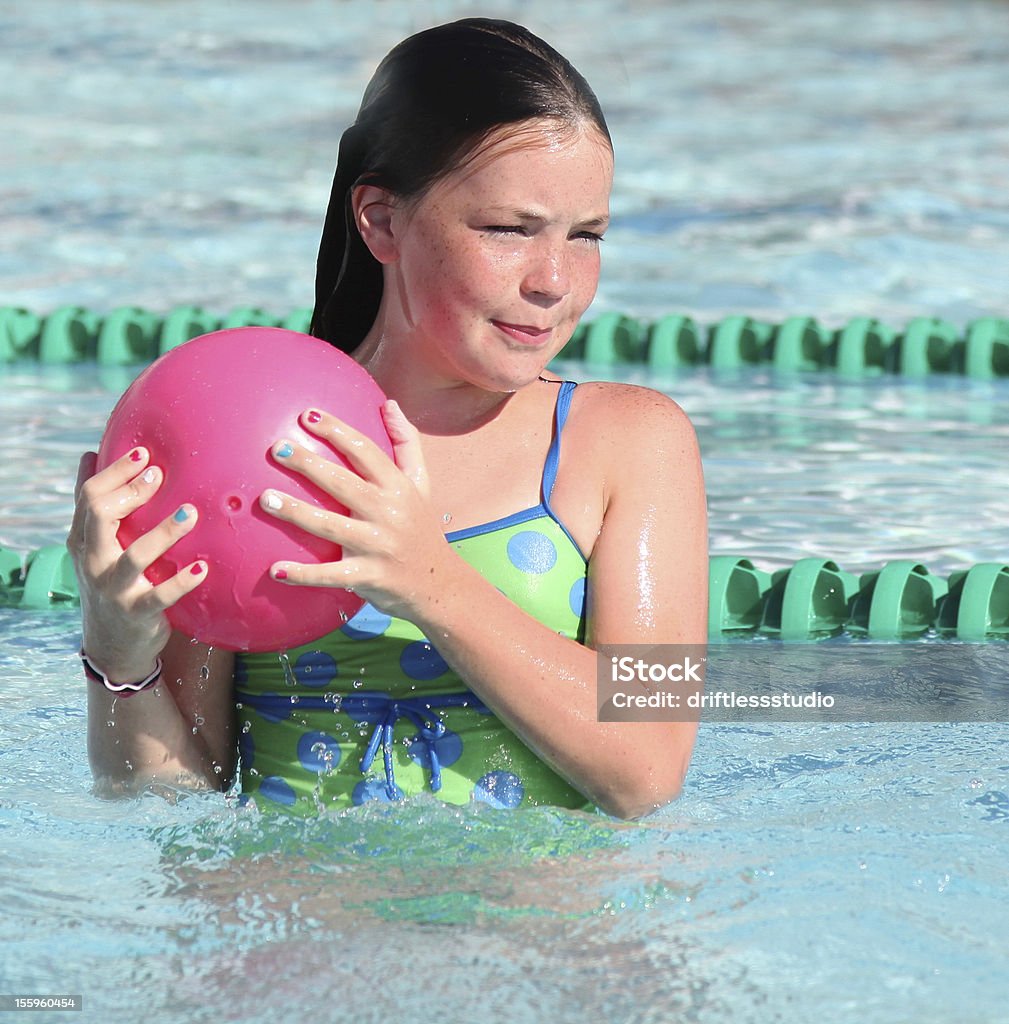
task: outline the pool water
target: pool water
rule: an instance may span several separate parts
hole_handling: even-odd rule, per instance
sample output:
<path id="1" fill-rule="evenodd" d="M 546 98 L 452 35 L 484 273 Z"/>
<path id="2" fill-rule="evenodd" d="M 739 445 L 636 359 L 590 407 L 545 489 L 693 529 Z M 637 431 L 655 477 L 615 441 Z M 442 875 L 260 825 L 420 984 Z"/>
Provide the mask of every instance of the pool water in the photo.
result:
<path id="1" fill-rule="evenodd" d="M 101 801 L 90 792 L 76 616 L 0 607 L 0 994 L 83 994 L 85 1020 L 173 1022 L 430 1019 L 583 1022 L 992 1022 L 1009 1020 L 1009 913 L 1005 837 L 1009 822 L 1009 727 L 1000 720 L 704 722 L 683 798 L 639 824 L 556 811 L 445 807 L 429 798 L 302 821 L 241 808 L 236 795 Z M 660 3 L 587 0 L 572 14 L 507 0 L 496 7 L 554 40 L 592 79 L 609 114 L 619 160 L 598 311 L 619 310 L 644 318 L 680 311 L 707 322 L 735 312 L 770 319 L 808 313 L 833 326 L 863 314 L 898 325 L 919 314 L 956 321 L 1003 315 L 1009 262 L 1004 59 L 1009 21 L 995 0 L 791 3 L 779 0 Z M 338 134 L 379 56 L 407 31 L 474 10 L 457 2 L 170 4 L 102 0 L 75 8 L 46 0 L 0 11 L 0 66 L 14 103 L 1 105 L 0 303 L 35 309 L 259 305 L 281 312 L 309 303 L 315 247 Z M 937 376 L 925 381 L 697 370 L 649 381 L 677 398 L 697 423 L 709 489 L 713 553 L 745 555 L 770 570 L 815 553 L 857 573 L 910 557 L 939 574 L 1009 557 L 1004 512 L 1009 383 Z M 66 536 L 77 453 L 93 446 L 132 369 L 0 366 L 0 545 L 28 552 Z M 830 684 L 827 652 L 853 643 L 844 639 L 810 647 L 749 640 L 716 648 L 711 668 L 725 684 L 747 678 L 757 645 L 818 687 Z M 949 673 L 994 688 L 1009 675 L 1008 644 L 953 645 L 932 639 L 912 645 Z M 641 369 L 576 366 L 558 367 L 576 380 L 606 374 L 644 383 Z M 927 694 L 904 693 L 909 718 L 926 718 Z"/>

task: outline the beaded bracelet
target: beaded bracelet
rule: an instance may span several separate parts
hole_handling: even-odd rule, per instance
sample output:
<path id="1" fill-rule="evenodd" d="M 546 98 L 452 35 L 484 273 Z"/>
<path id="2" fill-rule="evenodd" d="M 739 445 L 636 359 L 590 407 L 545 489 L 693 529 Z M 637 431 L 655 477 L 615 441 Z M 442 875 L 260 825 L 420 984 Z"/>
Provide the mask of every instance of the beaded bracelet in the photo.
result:
<path id="1" fill-rule="evenodd" d="M 160 680 L 163 666 L 161 658 L 157 657 L 155 667 L 151 674 L 138 682 L 128 683 L 114 683 L 109 680 L 106 675 L 93 664 L 82 648 L 79 653 L 86 677 L 91 681 L 102 685 L 106 690 L 124 697 L 140 692 L 156 685 Z"/>

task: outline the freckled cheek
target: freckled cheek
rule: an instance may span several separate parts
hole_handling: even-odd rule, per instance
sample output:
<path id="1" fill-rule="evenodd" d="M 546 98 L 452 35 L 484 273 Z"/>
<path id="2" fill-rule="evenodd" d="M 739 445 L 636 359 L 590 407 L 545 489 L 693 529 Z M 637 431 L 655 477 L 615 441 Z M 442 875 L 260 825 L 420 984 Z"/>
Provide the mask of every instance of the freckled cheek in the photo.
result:
<path id="1" fill-rule="evenodd" d="M 578 304 L 584 303 L 584 309 L 591 303 L 597 289 L 600 273 L 600 261 L 598 252 L 585 256 L 572 270 L 572 289 L 576 296 L 576 300 Z"/>

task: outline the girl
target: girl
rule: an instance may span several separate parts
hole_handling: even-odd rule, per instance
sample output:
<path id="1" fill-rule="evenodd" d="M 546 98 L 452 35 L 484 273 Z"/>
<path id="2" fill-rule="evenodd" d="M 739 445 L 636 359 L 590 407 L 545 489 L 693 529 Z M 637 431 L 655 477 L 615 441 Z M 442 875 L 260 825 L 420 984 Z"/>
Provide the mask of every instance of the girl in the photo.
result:
<path id="1" fill-rule="evenodd" d="M 527 30 L 505 22 L 471 19 L 418 33 L 389 52 L 366 90 L 358 117 L 343 137 L 319 254 L 313 333 L 352 353 L 391 398 L 383 410 L 396 461 L 323 409 L 305 409 L 300 422 L 348 460 L 355 473 L 278 437 L 272 456 L 330 494 L 351 511 L 341 517 L 270 490 L 260 500 L 266 513 L 342 545 L 343 560 L 322 566 L 276 562 L 269 572 L 312 599 L 313 587 L 350 587 L 369 602 L 342 630 L 284 654 L 234 656 L 171 634 L 164 612 L 215 569 L 199 561 L 153 588 L 143 570 L 200 521 L 190 504 L 123 551 L 115 538 L 120 519 L 150 498 L 164 477 L 145 449 L 136 449 L 95 475 L 93 453 L 83 457 L 71 541 L 82 597 L 84 665 L 89 677 L 89 752 L 99 789 L 126 792 L 157 784 L 229 787 L 240 748 L 243 790 L 261 806 L 277 803 L 307 810 L 432 791 L 448 801 L 597 807 L 620 817 L 638 817 L 674 799 L 684 779 L 697 727 L 690 723 L 597 721 L 595 648 L 602 644 L 703 644 L 706 635 L 707 538 L 701 465 L 693 429 L 676 403 L 652 390 L 617 384 L 562 382 L 547 371 L 595 295 L 613 171 L 611 140 L 595 95 L 566 60 Z"/>

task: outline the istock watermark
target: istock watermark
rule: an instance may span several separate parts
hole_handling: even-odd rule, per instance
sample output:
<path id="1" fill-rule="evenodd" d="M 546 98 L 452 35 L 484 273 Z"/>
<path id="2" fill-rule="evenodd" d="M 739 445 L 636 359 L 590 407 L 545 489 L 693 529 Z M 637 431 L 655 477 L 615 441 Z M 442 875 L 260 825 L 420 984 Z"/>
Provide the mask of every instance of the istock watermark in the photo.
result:
<path id="1" fill-rule="evenodd" d="M 605 645 L 597 650 L 598 717 L 600 721 L 753 722 L 796 721 L 849 722 L 913 721 L 1009 721 L 1009 644 L 997 642 L 978 644 L 938 641 L 934 642 L 876 643 L 844 639 L 809 644 L 753 640 L 703 645 Z"/>
<path id="2" fill-rule="evenodd" d="M 700 716 L 699 700 L 704 694 L 707 653 L 706 645 L 604 645 L 597 650 L 597 701 L 599 721 L 685 721 L 698 720 Z"/>

